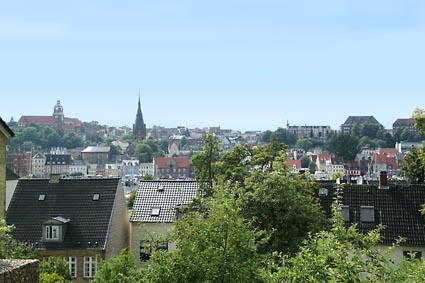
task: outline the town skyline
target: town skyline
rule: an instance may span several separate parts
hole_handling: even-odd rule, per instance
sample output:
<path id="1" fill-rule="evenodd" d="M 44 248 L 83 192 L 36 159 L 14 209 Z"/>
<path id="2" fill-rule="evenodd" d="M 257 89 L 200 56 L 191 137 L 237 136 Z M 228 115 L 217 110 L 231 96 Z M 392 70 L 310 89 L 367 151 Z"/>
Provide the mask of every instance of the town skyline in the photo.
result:
<path id="1" fill-rule="evenodd" d="M 372 115 L 388 129 L 396 118 L 409 118 L 416 107 L 422 108 L 421 99 L 425 92 L 425 82 L 421 76 L 425 62 L 423 51 L 425 47 L 425 4 L 420 0 L 398 1 L 345 1 L 329 0 L 318 2 L 305 0 L 295 1 L 202 1 L 186 0 L 177 2 L 167 0 L 154 2 L 136 1 L 126 3 L 78 0 L 70 2 L 40 1 L 14 1 L 3 3 L 0 13 L 0 59 L 4 68 L 0 68 L 2 104 L 1 116 L 8 122 L 12 116 L 18 120 L 20 115 L 50 115 L 52 106 L 58 99 L 62 102 L 66 116 L 113 126 L 133 125 L 139 92 L 147 126 L 159 125 L 167 127 L 181 126 L 196 127 L 218 126 L 242 130 L 272 130 L 286 125 L 287 119 L 291 125 L 317 124 L 330 126 L 335 130 L 349 115 L 364 116 Z"/>

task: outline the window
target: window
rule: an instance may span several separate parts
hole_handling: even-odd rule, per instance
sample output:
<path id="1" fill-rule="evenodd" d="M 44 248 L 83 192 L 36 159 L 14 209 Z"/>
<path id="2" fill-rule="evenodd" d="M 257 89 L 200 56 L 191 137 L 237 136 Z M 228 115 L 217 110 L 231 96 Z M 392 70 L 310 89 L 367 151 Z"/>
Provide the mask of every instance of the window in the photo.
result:
<path id="1" fill-rule="evenodd" d="M 92 278 L 95 276 L 97 269 L 97 258 L 94 256 L 85 256 L 84 259 L 84 275 L 82 275 L 86 278 Z"/>
<path id="2" fill-rule="evenodd" d="M 45 239 L 50 240 L 59 240 L 59 226 L 57 225 L 53 225 L 51 226 L 45 226 Z"/>
<path id="3" fill-rule="evenodd" d="M 341 213 L 344 221 L 346 222 L 350 222 L 350 218 L 349 207 L 348 205 L 342 205 L 341 208 Z"/>
<path id="4" fill-rule="evenodd" d="M 360 218 L 361 222 L 366 223 L 374 223 L 375 221 L 375 211 L 373 206 L 361 206 L 360 209 Z"/>
<path id="5" fill-rule="evenodd" d="M 160 207 L 153 207 L 151 211 L 151 216 L 159 216 L 160 214 Z"/>
<path id="6" fill-rule="evenodd" d="M 40 194 L 38 200 L 40 201 L 44 201 L 46 196 L 45 194 Z"/>
<path id="7" fill-rule="evenodd" d="M 403 257 L 407 258 L 408 260 L 417 259 L 421 259 L 422 257 L 422 252 L 420 251 L 403 251 Z"/>
<path id="8" fill-rule="evenodd" d="M 151 241 L 147 240 L 140 240 L 140 260 L 143 261 L 149 260 L 150 257 L 153 250 L 163 250 L 168 251 L 168 242 L 156 242 L 152 243 Z"/>
<path id="9" fill-rule="evenodd" d="M 96 193 L 93 195 L 93 201 L 98 201 L 100 196 L 100 194 Z"/>
<path id="10" fill-rule="evenodd" d="M 66 263 L 68 264 L 70 273 L 72 278 L 76 278 L 77 276 L 77 257 L 72 256 L 70 257 L 65 257 L 63 258 Z"/>

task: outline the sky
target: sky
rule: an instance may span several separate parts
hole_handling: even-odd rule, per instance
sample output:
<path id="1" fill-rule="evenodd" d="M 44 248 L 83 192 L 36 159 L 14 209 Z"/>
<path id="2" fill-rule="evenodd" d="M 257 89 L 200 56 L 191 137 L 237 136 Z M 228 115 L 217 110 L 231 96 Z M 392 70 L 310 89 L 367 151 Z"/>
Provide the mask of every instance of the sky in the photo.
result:
<path id="1" fill-rule="evenodd" d="M 372 115 L 388 129 L 397 118 L 409 118 L 416 107 L 425 109 L 425 0 L 321 0 L 275 0 L 186 0 L 152 1 L 142 0 L 104 1 L 68 0 L 12 1 L 0 0 L 0 116 L 6 121 L 19 119 L 21 115 L 52 115 L 55 102 L 60 99 L 66 117 L 78 118 L 86 122 L 93 121 L 112 126 L 130 126 L 134 123 L 139 95 L 145 122 L 149 128 L 155 125 L 169 127 L 185 126 L 189 128 L 219 126 L 226 129 L 245 130 L 272 130 L 289 125 L 327 125 L 336 130 L 349 116 Z"/>

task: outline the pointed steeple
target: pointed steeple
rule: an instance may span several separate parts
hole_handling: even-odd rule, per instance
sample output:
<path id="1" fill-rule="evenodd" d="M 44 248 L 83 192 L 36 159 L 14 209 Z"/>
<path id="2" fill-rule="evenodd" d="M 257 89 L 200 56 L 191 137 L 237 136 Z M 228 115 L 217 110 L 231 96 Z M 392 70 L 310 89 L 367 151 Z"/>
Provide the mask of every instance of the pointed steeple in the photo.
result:
<path id="1" fill-rule="evenodd" d="M 136 116 L 135 123 L 134 125 L 133 123 L 133 139 L 136 140 L 141 140 L 146 139 L 146 125 L 144 122 L 142 113 L 141 108 L 140 98 L 140 94 L 139 93 L 138 108 Z"/>

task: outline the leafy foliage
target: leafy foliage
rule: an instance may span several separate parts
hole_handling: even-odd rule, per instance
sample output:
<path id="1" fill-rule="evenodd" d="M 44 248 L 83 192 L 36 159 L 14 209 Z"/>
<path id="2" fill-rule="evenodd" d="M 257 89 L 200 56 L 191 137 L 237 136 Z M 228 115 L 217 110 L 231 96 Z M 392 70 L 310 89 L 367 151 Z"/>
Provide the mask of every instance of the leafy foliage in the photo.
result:
<path id="1" fill-rule="evenodd" d="M 404 158 L 402 170 L 406 179 L 413 184 L 425 184 L 425 148 L 412 147 L 409 151 Z"/>
<path id="2" fill-rule="evenodd" d="M 17 242 L 19 241 L 14 240 L 10 234 L 13 229 L 13 226 L 8 226 L 4 219 L 0 219 L 0 258 L 5 259 L 26 259 L 35 258 L 35 253 L 32 247 L 25 243 Z"/>
<path id="3" fill-rule="evenodd" d="M 135 262 L 130 253 L 126 250 L 122 250 L 118 256 L 114 257 L 107 261 L 101 261 L 100 265 L 92 282 L 95 283 L 131 283 L 136 282 L 137 274 L 136 266 Z"/>
<path id="4" fill-rule="evenodd" d="M 71 278 L 71 274 L 70 273 L 68 264 L 61 258 L 57 257 L 49 257 L 44 259 L 43 259 L 40 264 L 40 273 L 55 274 L 61 277 L 66 281 L 63 282 L 70 282 Z"/>
<path id="5" fill-rule="evenodd" d="M 327 142 L 326 146 L 330 153 L 334 154 L 336 156 L 341 157 L 345 160 L 353 160 L 355 156 L 358 152 L 358 146 L 359 140 L 357 136 L 346 133 L 339 133 L 331 136 Z"/>
<path id="6" fill-rule="evenodd" d="M 39 277 L 40 283 L 66 283 L 70 282 L 61 276 L 56 273 L 49 273 L 41 272 Z"/>

